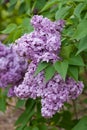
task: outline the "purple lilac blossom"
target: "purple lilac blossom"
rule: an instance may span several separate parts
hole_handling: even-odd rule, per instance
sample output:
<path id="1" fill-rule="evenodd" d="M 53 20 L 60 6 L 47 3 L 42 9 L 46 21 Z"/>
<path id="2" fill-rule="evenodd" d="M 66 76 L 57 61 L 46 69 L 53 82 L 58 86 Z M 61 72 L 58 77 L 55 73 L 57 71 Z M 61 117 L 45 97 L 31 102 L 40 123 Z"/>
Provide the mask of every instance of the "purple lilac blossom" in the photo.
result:
<path id="1" fill-rule="evenodd" d="M 41 16 L 36 15 L 34 16 L 33 17 L 31 21 L 32 26 L 33 24 L 34 30 L 32 33 L 23 35 L 22 37 L 15 41 L 15 45 L 14 45 L 17 52 L 20 56 L 24 56 L 28 59 L 32 59 L 30 60 L 37 62 L 43 61 L 50 62 L 48 61 L 53 62 L 54 62 L 60 59 L 59 56 L 58 57 L 61 47 L 61 32 L 64 26 L 64 22 L 65 21 L 61 20 L 54 22 L 50 21 L 48 18 L 44 18 Z"/>
<path id="2" fill-rule="evenodd" d="M 32 61 L 28 67 L 28 69 L 26 73 L 23 81 L 19 86 L 15 86 L 14 89 L 14 91 L 16 95 L 17 96 L 21 98 L 30 98 L 28 97 L 35 99 L 39 96 L 41 95 L 41 91 L 39 90 L 42 90 L 45 86 L 46 83 L 44 82 L 45 80 L 43 76 L 43 72 L 40 73 L 36 76 L 34 76 L 35 71 L 37 66 L 36 63 L 33 62 Z M 42 87 L 41 85 L 42 83 Z"/>
<path id="3" fill-rule="evenodd" d="M 53 116 L 56 112 L 61 110 L 65 102 L 69 102 L 71 99 L 75 99 L 76 98 L 82 93 L 83 87 L 83 83 L 79 81 L 77 82 L 71 78 L 67 78 L 65 82 L 59 74 L 55 74 L 53 78 L 49 81 L 47 83 L 45 82 L 44 73 L 43 71 L 41 72 L 36 76 L 34 76 L 35 71 L 37 67 L 36 63 L 32 62 L 31 62 L 28 68 L 27 73 L 26 73 L 23 81 L 19 86 L 15 86 L 14 88 L 14 92 L 16 96 L 22 99 L 32 98 L 35 99 L 38 97 L 42 98 L 41 99 L 42 109 L 41 107 L 42 116 L 46 118 L 49 118 Z"/>
<path id="4" fill-rule="evenodd" d="M 1 43 L 0 44 L 0 87 L 7 87 L 7 85 L 14 84 L 15 84 L 21 80 L 22 79 L 27 68 L 27 62 L 23 57 L 19 57 L 17 53 L 15 51 L 12 44 L 9 45 L 11 46 L 6 46 Z"/>

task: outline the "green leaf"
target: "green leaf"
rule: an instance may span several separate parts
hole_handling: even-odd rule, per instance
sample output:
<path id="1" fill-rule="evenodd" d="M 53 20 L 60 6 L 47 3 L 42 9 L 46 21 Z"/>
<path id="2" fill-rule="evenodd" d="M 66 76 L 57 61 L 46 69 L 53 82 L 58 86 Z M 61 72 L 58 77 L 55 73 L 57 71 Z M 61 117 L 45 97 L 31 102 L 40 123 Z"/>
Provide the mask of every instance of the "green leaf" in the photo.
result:
<path id="1" fill-rule="evenodd" d="M 71 129 L 73 126 L 72 115 L 70 111 L 64 111 L 60 114 L 62 114 L 62 118 L 59 124 L 60 127 L 65 128 L 64 130 L 71 130 Z M 78 129 L 77 128 L 77 130 L 78 130 Z"/>
<path id="2" fill-rule="evenodd" d="M 81 39 L 79 44 L 78 45 L 78 50 L 76 54 L 77 55 L 81 52 L 87 49 L 87 36 L 85 37 L 82 39 Z"/>
<path id="3" fill-rule="evenodd" d="M 86 0 L 74 0 L 72 1 L 79 2 L 84 2 Z"/>
<path id="4" fill-rule="evenodd" d="M 87 98 L 82 101 L 87 104 Z"/>
<path id="5" fill-rule="evenodd" d="M 35 127 L 32 128 L 32 130 L 39 130 L 39 128 L 35 126 Z"/>
<path id="6" fill-rule="evenodd" d="M 10 2 L 11 6 L 15 4 L 16 4 L 17 0 L 10 0 Z"/>
<path id="7" fill-rule="evenodd" d="M 25 130 L 32 130 L 32 127 L 28 127 L 28 126 L 23 129 Z"/>
<path id="8" fill-rule="evenodd" d="M 78 80 L 78 67 L 76 66 L 70 66 L 69 69 L 70 76 L 72 76 L 77 82 Z"/>
<path id="9" fill-rule="evenodd" d="M 12 40 L 13 42 L 17 39 L 22 35 L 22 29 L 17 29 L 17 31 L 14 30 Z M 9 36 L 10 38 L 10 35 Z"/>
<path id="10" fill-rule="evenodd" d="M 79 40 L 86 36 L 87 34 L 87 20 L 85 19 L 83 20 L 79 23 L 75 32 L 73 36 L 72 35 L 72 39 L 76 39 Z"/>
<path id="11" fill-rule="evenodd" d="M 4 112 L 5 112 L 6 108 L 6 98 L 4 96 L 0 96 L 0 110 Z"/>
<path id="12" fill-rule="evenodd" d="M 59 0 L 51 0 L 47 2 L 40 12 L 40 13 L 47 10 L 48 9 L 52 6 L 58 3 Z"/>
<path id="13" fill-rule="evenodd" d="M 87 18 L 87 12 L 84 17 L 86 20 Z"/>
<path id="14" fill-rule="evenodd" d="M 7 43 L 11 43 L 15 42 L 16 38 L 17 40 L 22 34 L 23 36 L 23 29 L 19 28 L 20 29 L 17 28 L 11 32 L 5 40 L 4 42 L 7 44 Z"/>
<path id="15" fill-rule="evenodd" d="M 86 4 L 84 3 L 79 3 L 76 7 L 74 11 L 74 15 L 78 17 L 79 19 L 80 17 L 80 15 L 83 10 L 86 6 Z"/>
<path id="16" fill-rule="evenodd" d="M 44 62 L 40 62 L 38 65 L 37 70 L 36 68 L 35 76 L 41 71 L 46 68 L 49 64 L 50 63 Z"/>
<path id="17" fill-rule="evenodd" d="M 30 19 L 26 17 L 23 19 L 23 21 L 21 26 L 24 30 L 24 33 L 28 32 L 28 33 L 32 31 L 33 29 L 33 28 L 30 23 Z"/>
<path id="18" fill-rule="evenodd" d="M 49 81 L 54 75 L 56 71 L 54 67 L 55 66 L 49 65 L 50 66 L 46 67 L 45 72 L 45 77 L 46 81 Z"/>
<path id="19" fill-rule="evenodd" d="M 40 10 L 45 6 L 46 2 L 46 0 L 41 0 L 43 1 L 39 0 L 36 0 L 35 7 L 33 7 L 39 10 Z"/>
<path id="20" fill-rule="evenodd" d="M 65 6 L 67 7 L 63 7 L 58 10 L 55 15 L 55 19 L 57 20 L 60 19 L 64 19 L 69 13 L 69 11 L 71 7 L 69 6 Z"/>
<path id="21" fill-rule="evenodd" d="M 16 126 L 16 130 L 24 130 L 24 126 L 18 126 L 17 128 Z"/>
<path id="22" fill-rule="evenodd" d="M 31 0 L 25 0 L 26 6 L 26 10 L 25 8 L 26 11 L 26 15 L 27 13 L 30 17 L 31 9 Z"/>
<path id="23" fill-rule="evenodd" d="M 54 127 L 50 130 L 57 130 L 59 129 Z"/>
<path id="24" fill-rule="evenodd" d="M 26 126 L 22 125 L 17 127 L 16 126 L 16 130 L 32 130 L 32 127 L 30 126 Z"/>
<path id="25" fill-rule="evenodd" d="M 34 115 L 35 111 L 34 113 L 35 101 L 32 99 L 28 99 L 26 106 L 26 108 L 24 112 L 22 113 L 18 119 L 15 124 L 16 125 L 23 124 L 21 125 L 25 126 L 29 120 L 29 118 L 30 120 L 33 115 Z"/>
<path id="26" fill-rule="evenodd" d="M 37 118 L 41 118 L 42 117 L 41 112 L 41 103 L 39 102 L 37 102 L 37 106 L 36 107 L 37 111 L 36 115 L 37 113 Z"/>
<path id="27" fill-rule="evenodd" d="M 19 99 L 16 104 L 16 108 L 20 108 L 20 107 L 24 106 L 25 102 L 25 100 L 21 100 Z"/>
<path id="28" fill-rule="evenodd" d="M 68 46 L 63 46 L 60 53 L 63 58 L 69 58 L 69 57 L 71 53 L 72 51 L 73 53 L 74 46 L 72 45 L 66 45 Z"/>
<path id="29" fill-rule="evenodd" d="M 81 119 L 80 120 L 74 128 L 71 129 L 74 130 L 87 130 L 87 116 L 86 116 Z"/>
<path id="30" fill-rule="evenodd" d="M 84 63 L 82 58 L 79 54 L 78 56 L 72 56 L 69 60 L 69 64 L 71 65 L 84 66 Z"/>
<path id="31" fill-rule="evenodd" d="M 62 60 L 64 61 L 57 61 L 54 65 L 56 71 L 61 75 L 64 80 L 65 80 L 67 74 L 68 66 L 68 61 L 66 60 Z"/>
<path id="32" fill-rule="evenodd" d="M 3 4 L 4 2 L 4 0 L 0 0 L 0 4 Z"/>
<path id="33" fill-rule="evenodd" d="M 42 124 L 38 126 L 39 128 L 39 130 L 48 130 L 48 127 L 44 124 Z"/>
<path id="34" fill-rule="evenodd" d="M 17 28 L 17 25 L 13 23 L 12 23 L 10 24 L 9 24 L 5 30 L 1 31 L 2 33 L 7 34 L 11 33 L 13 31 Z"/>
<path id="35" fill-rule="evenodd" d="M 0 88 L 0 110 L 3 112 L 5 112 L 6 108 L 6 104 L 7 94 L 7 90 L 6 88 L 3 92 Z"/>

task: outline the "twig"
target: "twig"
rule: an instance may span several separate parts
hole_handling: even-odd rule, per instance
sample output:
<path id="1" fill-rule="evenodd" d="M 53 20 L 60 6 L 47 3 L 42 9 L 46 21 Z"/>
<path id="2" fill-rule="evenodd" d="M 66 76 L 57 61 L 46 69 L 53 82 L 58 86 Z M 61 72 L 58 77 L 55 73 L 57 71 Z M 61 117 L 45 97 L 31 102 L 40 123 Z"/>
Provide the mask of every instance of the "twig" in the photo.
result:
<path id="1" fill-rule="evenodd" d="M 73 100 L 73 104 L 74 112 L 76 118 L 78 121 L 78 115 L 77 111 L 76 102 L 77 101 Z"/>

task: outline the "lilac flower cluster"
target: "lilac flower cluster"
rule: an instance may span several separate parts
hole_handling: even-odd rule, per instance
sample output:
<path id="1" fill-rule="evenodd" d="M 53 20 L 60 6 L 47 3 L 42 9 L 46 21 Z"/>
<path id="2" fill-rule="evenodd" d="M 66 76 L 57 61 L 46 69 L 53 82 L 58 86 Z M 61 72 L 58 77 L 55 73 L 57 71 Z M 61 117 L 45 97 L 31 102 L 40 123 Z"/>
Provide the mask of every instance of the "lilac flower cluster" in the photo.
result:
<path id="1" fill-rule="evenodd" d="M 9 84 L 13 85 L 17 84 L 22 78 L 24 75 L 25 71 L 27 68 L 27 62 L 23 57 L 19 57 L 17 53 L 15 51 L 12 45 L 8 46 L 8 47 L 3 44 L 0 42 L 0 87 L 7 87 L 7 85 L 11 85 Z"/>
<path id="2" fill-rule="evenodd" d="M 61 32 L 63 28 L 64 24 L 64 21 L 60 20 L 55 22 L 53 22 L 48 19 L 41 16 L 36 15 L 32 18 L 31 23 L 34 27 L 34 31 L 32 33 L 23 35 L 23 36 L 16 40 L 14 44 L 9 47 L 3 46 L 5 45 L 0 44 L 0 86 L 4 87 L 9 84 L 13 84 L 9 91 L 9 96 L 16 96 L 22 99 L 34 98 L 32 99 L 40 98 L 42 107 L 41 110 L 42 116 L 47 118 L 51 117 L 58 111 L 62 108 L 65 102 L 69 102 L 70 99 L 74 99 L 78 97 L 82 92 L 83 88 L 83 83 L 79 81 L 77 82 L 73 79 L 69 77 L 67 77 L 66 81 L 63 80 L 61 76 L 57 73 L 54 75 L 52 79 L 47 82 L 45 82 L 44 71 L 41 71 L 37 76 L 33 76 L 37 68 L 39 62 L 43 62 L 43 61 L 47 62 L 51 62 L 53 64 L 55 61 L 60 60 L 59 54 L 61 47 Z"/>
<path id="3" fill-rule="evenodd" d="M 32 60 L 33 61 L 39 62 L 40 61 L 53 62 L 59 59 L 60 59 L 58 55 L 60 51 L 61 45 L 61 32 L 64 25 L 64 21 L 62 20 L 56 21 L 58 22 L 53 22 L 48 19 L 49 18 L 44 18 L 41 16 L 36 15 L 32 18 L 31 22 L 32 26 L 33 24 L 34 30 L 32 33 L 28 34 L 26 34 L 14 42 L 17 44 L 15 47 L 20 56 L 25 56 L 27 58 Z"/>
<path id="4" fill-rule="evenodd" d="M 14 89 L 14 93 L 15 93 L 17 97 L 24 99 L 30 98 L 37 99 L 35 98 L 39 97 L 41 98 L 42 110 L 41 108 L 42 116 L 46 117 L 44 118 L 52 117 L 57 111 L 61 111 L 60 110 L 64 104 L 64 103 L 69 101 L 70 99 L 74 99 L 78 97 L 82 92 L 83 88 L 83 83 L 79 81 L 80 82 L 77 82 L 71 78 L 67 78 L 65 82 L 59 74 L 57 74 L 49 81 L 47 83 L 45 82 L 44 73 L 43 71 L 38 74 L 38 75 L 34 77 L 34 74 L 37 67 L 36 63 L 32 62 L 31 62 L 28 68 L 27 74 L 26 72 L 23 82 L 18 86 L 15 86 Z"/>

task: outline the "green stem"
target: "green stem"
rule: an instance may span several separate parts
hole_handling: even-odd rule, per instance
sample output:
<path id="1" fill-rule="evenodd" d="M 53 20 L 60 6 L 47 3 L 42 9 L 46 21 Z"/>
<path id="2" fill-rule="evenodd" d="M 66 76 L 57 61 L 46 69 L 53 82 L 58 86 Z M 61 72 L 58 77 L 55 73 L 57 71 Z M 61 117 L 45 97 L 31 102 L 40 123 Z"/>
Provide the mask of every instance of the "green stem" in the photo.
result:
<path id="1" fill-rule="evenodd" d="M 73 105 L 75 117 L 78 121 L 78 116 L 76 104 L 76 100 L 73 100 Z"/>

